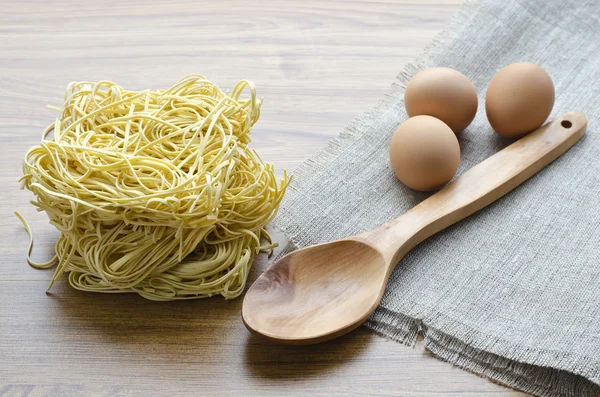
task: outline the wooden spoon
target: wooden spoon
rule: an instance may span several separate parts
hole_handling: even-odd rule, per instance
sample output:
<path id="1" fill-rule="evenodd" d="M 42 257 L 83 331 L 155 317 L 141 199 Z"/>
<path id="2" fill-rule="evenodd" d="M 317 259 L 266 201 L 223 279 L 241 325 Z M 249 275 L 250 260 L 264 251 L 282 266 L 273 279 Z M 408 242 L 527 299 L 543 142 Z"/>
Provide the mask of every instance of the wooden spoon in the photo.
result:
<path id="1" fill-rule="evenodd" d="M 396 265 L 411 249 L 430 236 L 463 219 L 508 193 L 564 153 L 585 134 L 587 118 L 581 113 L 569 113 L 543 126 L 470 169 L 444 188 L 398 218 L 375 229 L 353 237 L 300 249 L 284 257 L 269 267 L 250 288 L 244 299 L 242 313 L 244 323 L 249 330 L 278 343 L 295 344 L 314 344 L 335 338 L 354 329 L 364 322 L 379 304 L 389 277 Z"/>

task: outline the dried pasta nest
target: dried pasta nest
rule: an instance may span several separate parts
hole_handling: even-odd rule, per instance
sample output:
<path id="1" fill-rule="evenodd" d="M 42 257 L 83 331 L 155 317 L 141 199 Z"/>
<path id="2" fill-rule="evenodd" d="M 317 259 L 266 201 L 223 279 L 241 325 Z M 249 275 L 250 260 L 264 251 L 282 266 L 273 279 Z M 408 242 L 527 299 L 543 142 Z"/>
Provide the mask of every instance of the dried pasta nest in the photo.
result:
<path id="1" fill-rule="evenodd" d="M 133 292 L 152 300 L 171 300 L 208 297 L 217 294 L 232 299 L 242 292 L 255 253 L 272 245 L 261 246 L 261 237 L 270 238 L 264 227 L 275 215 L 289 180 L 286 175 L 278 182 L 272 165 L 263 162 L 256 152 L 248 148 L 251 129 L 259 118 L 261 101 L 257 99 L 254 84 L 241 80 L 228 95 L 202 76 L 189 75 L 167 90 L 128 91 L 111 82 L 78 82 L 69 84 L 59 118 L 45 131 L 43 140 L 25 155 L 22 184 L 35 195 L 34 205 L 46 213 L 61 234 L 55 246 L 56 257 L 48 263 L 29 263 L 36 267 L 57 266 L 53 281 L 66 272 L 70 284 L 80 290 L 112 293 Z M 249 94 L 247 99 L 241 99 L 243 93 Z"/>

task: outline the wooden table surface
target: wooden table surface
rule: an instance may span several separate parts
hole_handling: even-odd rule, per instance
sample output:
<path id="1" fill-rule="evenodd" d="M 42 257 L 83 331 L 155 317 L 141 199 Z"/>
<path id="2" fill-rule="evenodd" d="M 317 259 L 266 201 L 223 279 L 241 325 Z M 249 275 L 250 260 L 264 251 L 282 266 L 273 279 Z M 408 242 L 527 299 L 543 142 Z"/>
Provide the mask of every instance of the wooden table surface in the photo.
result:
<path id="1" fill-rule="evenodd" d="M 261 395 L 334 396 L 360 395 L 385 396 L 513 396 L 522 395 L 437 360 L 420 345 L 413 349 L 360 329 L 338 340 L 311 347 L 285 347 L 263 344 L 251 336 L 240 322 L 241 299 L 228 301 L 218 298 L 185 302 L 156 303 L 131 295 L 103 295 L 73 291 L 63 278 L 48 294 L 44 294 L 52 272 L 32 269 L 25 262 L 27 235 L 12 211 L 18 208 L 32 224 L 37 242 L 33 258 L 49 258 L 57 233 L 29 203 L 32 194 L 18 189 L 21 161 L 26 149 L 39 141 L 42 130 L 54 119 L 45 104 L 60 105 L 66 84 L 73 80 L 111 80 L 132 89 L 167 87 L 188 73 L 200 73 L 226 88 L 242 77 L 254 81 L 265 100 L 261 119 L 253 131 L 254 146 L 265 159 L 291 171 L 337 134 L 349 120 L 376 103 L 405 64 L 420 52 L 460 6 L 461 0 L 339 1 L 163 1 L 42 1 L 4 0 L 0 17 L 0 133 L 4 141 L 0 161 L 2 225 L 2 260 L 0 264 L 0 396 L 257 396 Z M 252 280 L 266 264 L 262 256 L 253 269 Z"/>

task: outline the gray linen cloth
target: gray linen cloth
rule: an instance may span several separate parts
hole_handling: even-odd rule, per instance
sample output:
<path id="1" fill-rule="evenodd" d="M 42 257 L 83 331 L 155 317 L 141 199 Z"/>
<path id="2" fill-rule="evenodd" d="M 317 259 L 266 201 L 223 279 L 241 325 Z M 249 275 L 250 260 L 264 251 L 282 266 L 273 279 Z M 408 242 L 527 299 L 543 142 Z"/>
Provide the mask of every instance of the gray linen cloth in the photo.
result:
<path id="1" fill-rule="evenodd" d="M 501 383 L 540 396 L 600 396 L 600 136 L 600 1 L 497 0 L 466 4 L 430 47 L 401 73 L 389 94 L 374 108 L 361 115 L 321 152 L 298 168 L 275 223 L 292 241 L 284 251 L 345 237 L 371 229 L 398 216 L 428 196 L 406 188 L 396 180 L 389 165 L 388 144 L 395 128 L 408 117 L 403 106 L 402 88 L 417 71 L 430 66 L 447 66 L 463 72 L 477 87 L 480 106 L 474 122 L 458 136 L 462 150 L 459 174 L 511 143 L 493 133 L 485 116 L 484 99 L 488 82 L 499 69 L 515 61 L 532 61 L 547 70 L 555 83 L 556 99 L 552 117 L 574 110 L 588 115 L 588 135 L 559 159 L 511 193 L 485 209 L 424 242 L 400 262 L 393 274 L 380 306 L 365 324 L 371 329 L 400 342 L 414 344 L 422 332 L 426 346 L 440 358 Z"/>

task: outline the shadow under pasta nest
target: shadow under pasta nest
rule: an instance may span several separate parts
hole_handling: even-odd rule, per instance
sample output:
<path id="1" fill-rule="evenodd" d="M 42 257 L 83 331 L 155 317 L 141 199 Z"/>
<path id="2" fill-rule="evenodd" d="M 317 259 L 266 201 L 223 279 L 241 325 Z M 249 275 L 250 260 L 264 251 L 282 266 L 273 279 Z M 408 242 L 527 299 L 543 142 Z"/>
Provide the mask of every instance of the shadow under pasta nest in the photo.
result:
<path id="1" fill-rule="evenodd" d="M 56 327 L 64 338 L 76 338 L 77 343 L 91 343 L 106 342 L 124 349 L 135 349 L 142 345 L 150 346 L 154 352 L 174 356 L 187 355 L 191 350 L 229 343 L 243 344 L 247 331 L 241 322 L 241 310 L 244 294 L 235 299 L 227 300 L 221 296 L 214 296 L 210 298 L 162 302 L 147 300 L 134 293 L 99 293 L 79 291 L 69 285 L 67 278 L 64 274 L 56 282 L 48 294 L 49 304 L 47 318 L 38 320 L 46 326 Z M 249 274 L 246 290 L 267 265 L 267 255 L 261 252 L 256 257 Z"/>

